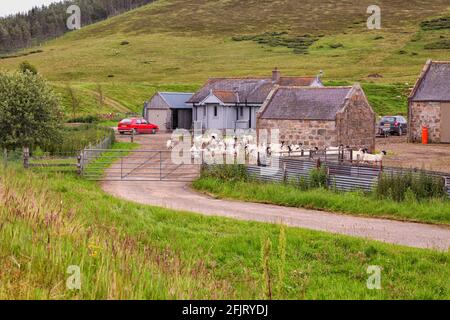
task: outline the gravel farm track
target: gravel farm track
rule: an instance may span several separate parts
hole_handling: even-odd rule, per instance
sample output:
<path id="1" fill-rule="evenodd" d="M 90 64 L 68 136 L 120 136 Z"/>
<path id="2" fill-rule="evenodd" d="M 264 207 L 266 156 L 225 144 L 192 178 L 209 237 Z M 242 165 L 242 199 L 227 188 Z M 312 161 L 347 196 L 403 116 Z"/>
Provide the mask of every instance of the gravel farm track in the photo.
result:
<path id="1" fill-rule="evenodd" d="M 103 181 L 102 186 L 103 190 L 108 193 L 120 198 L 142 204 L 155 206 L 187 212 L 191 212 L 211 216 L 220 216 L 242 220 L 270 223 L 283 223 L 289 226 L 347 235 L 412 247 L 434 249 L 446 251 L 450 248 L 450 226 L 442 226 L 373 218 L 368 218 L 297 208 L 290 208 L 271 205 L 217 199 L 193 191 L 187 182 L 151 181 Z M 165 133 L 155 135 L 139 135 L 135 137 L 135 142 L 140 144 L 140 150 L 166 150 L 166 141 L 171 137 Z M 129 136 L 119 136 L 118 141 L 129 141 Z"/>

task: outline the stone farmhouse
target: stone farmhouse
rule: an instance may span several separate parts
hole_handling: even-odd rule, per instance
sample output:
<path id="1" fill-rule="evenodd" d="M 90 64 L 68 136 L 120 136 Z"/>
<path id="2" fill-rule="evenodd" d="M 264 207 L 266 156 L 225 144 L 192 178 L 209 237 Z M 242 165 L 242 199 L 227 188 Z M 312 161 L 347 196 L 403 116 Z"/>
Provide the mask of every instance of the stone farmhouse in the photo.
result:
<path id="1" fill-rule="evenodd" d="M 428 60 L 409 98 L 408 108 L 409 124 L 409 142 L 415 142 L 420 141 L 422 136 L 422 127 L 428 128 L 429 134 L 429 142 L 434 143 L 450 143 L 450 61 L 444 62 L 434 61 Z"/>
<path id="2" fill-rule="evenodd" d="M 195 94 L 186 102 L 192 104 L 194 124 L 196 128 L 221 130 L 228 129 L 256 129 L 256 112 L 259 110 L 274 86 L 278 85 L 283 86 L 297 86 L 324 87 L 319 77 L 284 77 L 277 68 L 272 73 L 272 77 L 255 78 L 212 78 Z"/>
<path id="3" fill-rule="evenodd" d="M 257 115 L 257 125 L 258 135 L 263 128 L 271 137 L 271 131 L 275 129 L 279 130 L 279 140 L 289 144 L 302 144 L 309 147 L 335 147 L 340 145 L 349 146 L 353 148 L 368 148 L 372 153 L 375 149 L 375 136 L 376 116 L 359 84 L 348 87 L 321 87 L 313 88 L 309 87 L 279 86 L 274 87 Z"/>
<path id="4" fill-rule="evenodd" d="M 144 114 L 148 121 L 159 125 L 162 130 L 170 130 L 178 128 L 211 130 L 244 129 L 268 130 L 279 129 L 281 141 L 291 144 L 301 144 L 311 147 L 326 147 L 344 145 L 354 148 L 365 147 L 374 152 L 375 146 L 375 127 L 376 117 L 360 85 L 344 87 L 324 87 L 319 77 L 282 77 L 280 70 L 276 69 L 272 73 L 272 77 L 250 78 L 211 78 L 197 93 L 158 93 L 145 105 Z"/>

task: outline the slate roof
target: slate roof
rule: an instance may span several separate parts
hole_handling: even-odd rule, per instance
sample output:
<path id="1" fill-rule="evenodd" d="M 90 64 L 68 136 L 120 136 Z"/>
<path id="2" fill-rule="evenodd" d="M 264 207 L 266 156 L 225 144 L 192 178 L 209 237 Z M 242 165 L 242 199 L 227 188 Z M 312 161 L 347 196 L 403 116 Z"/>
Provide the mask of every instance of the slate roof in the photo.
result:
<path id="1" fill-rule="evenodd" d="M 261 115 L 261 119 L 292 120 L 327 120 L 331 121 L 336 119 L 336 115 L 344 106 L 347 98 L 353 87 L 324 87 L 320 88 L 306 87 L 277 87 L 271 94 L 270 100 L 266 102 Z"/>
<path id="2" fill-rule="evenodd" d="M 279 82 L 275 83 L 270 76 L 266 78 L 215 78 L 209 79 L 207 83 L 187 102 L 192 103 L 199 103 L 205 99 L 212 91 L 214 92 L 221 91 L 225 100 L 221 100 L 225 103 L 236 103 L 237 100 L 242 103 L 246 102 L 249 104 L 262 104 L 265 100 L 272 89 L 276 84 L 304 86 L 310 86 L 318 79 L 315 77 L 281 77 Z"/>
<path id="3" fill-rule="evenodd" d="M 212 93 L 223 102 L 226 103 L 239 103 L 239 98 L 238 94 L 232 91 L 217 90 L 213 90 Z"/>
<path id="4" fill-rule="evenodd" d="M 412 93 L 411 98 L 412 101 L 450 101 L 450 61 L 446 62 L 437 62 L 429 61 L 421 77 L 417 83 L 415 88 Z"/>
<path id="5" fill-rule="evenodd" d="M 193 93 L 187 93 L 167 92 L 158 92 L 158 93 L 162 98 L 170 107 L 172 109 L 191 109 L 192 105 L 187 103 L 187 102 L 193 95 Z"/>

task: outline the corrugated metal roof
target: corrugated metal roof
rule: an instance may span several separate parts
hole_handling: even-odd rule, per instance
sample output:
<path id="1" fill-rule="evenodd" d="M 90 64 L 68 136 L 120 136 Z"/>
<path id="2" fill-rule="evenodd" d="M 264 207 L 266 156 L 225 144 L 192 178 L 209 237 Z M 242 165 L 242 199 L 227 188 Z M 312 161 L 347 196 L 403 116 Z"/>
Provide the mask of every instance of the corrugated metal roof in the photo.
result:
<path id="1" fill-rule="evenodd" d="M 234 96 L 238 97 L 240 102 L 242 103 L 246 102 L 250 104 L 262 104 L 265 100 L 272 89 L 276 84 L 309 86 L 316 82 L 317 78 L 315 77 L 281 77 L 279 82 L 274 82 L 271 77 L 263 78 L 258 78 L 215 78 L 209 79 L 207 83 L 189 100 L 189 103 L 199 103 L 205 99 L 212 91 L 232 92 Z M 228 101 L 222 101 L 226 103 L 236 103 L 235 98 L 233 98 Z"/>
<path id="2" fill-rule="evenodd" d="M 298 120 L 335 120 L 337 114 L 344 106 L 347 96 L 353 87 L 325 87 L 319 88 L 297 87 L 278 87 L 273 93 L 271 98 L 260 117 L 263 119 Z"/>
<path id="3" fill-rule="evenodd" d="M 418 81 L 417 86 L 419 86 L 415 89 L 415 93 L 411 99 L 413 101 L 450 101 L 450 61 L 448 62 L 431 62 L 427 70 L 421 79 Z"/>
<path id="4" fill-rule="evenodd" d="M 165 101 L 170 107 L 172 109 L 191 109 L 192 105 L 186 102 L 193 96 L 193 93 L 189 93 L 169 92 L 158 92 L 158 93 Z"/>

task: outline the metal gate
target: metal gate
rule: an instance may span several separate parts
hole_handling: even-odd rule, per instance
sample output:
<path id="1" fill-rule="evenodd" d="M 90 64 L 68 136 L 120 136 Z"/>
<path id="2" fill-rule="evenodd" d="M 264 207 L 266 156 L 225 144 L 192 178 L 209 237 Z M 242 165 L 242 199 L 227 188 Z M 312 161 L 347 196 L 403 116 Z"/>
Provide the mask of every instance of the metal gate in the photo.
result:
<path id="1" fill-rule="evenodd" d="M 173 181 L 188 182 L 193 181 L 198 178 L 201 166 L 192 159 L 190 163 L 185 162 L 181 164 L 173 163 L 171 151 L 135 150 L 85 149 L 81 156 L 80 166 L 82 176 L 90 180 L 113 181 Z"/>

